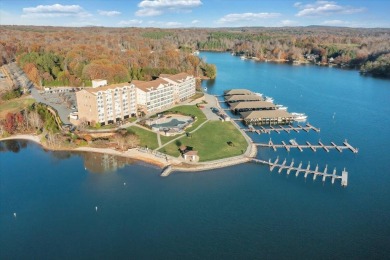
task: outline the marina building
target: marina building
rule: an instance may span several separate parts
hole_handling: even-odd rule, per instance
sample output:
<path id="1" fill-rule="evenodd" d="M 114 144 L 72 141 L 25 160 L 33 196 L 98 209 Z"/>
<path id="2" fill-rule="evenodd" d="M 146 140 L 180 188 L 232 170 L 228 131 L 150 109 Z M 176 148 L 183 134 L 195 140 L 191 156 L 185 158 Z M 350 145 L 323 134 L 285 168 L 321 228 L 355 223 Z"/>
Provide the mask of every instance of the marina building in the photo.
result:
<path id="1" fill-rule="evenodd" d="M 271 110 L 276 109 L 276 105 L 273 104 L 273 103 L 265 101 L 251 101 L 247 102 L 239 102 L 231 103 L 230 109 L 235 113 L 244 112 L 244 111 L 261 110 Z"/>
<path id="2" fill-rule="evenodd" d="M 226 102 L 230 103 L 241 102 L 260 101 L 262 101 L 264 100 L 261 96 L 253 94 L 249 94 L 245 95 L 239 94 L 241 95 L 235 95 L 225 96 L 225 98 Z"/>
<path id="3" fill-rule="evenodd" d="M 295 117 L 291 114 L 283 110 L 281 110 L 275 109 L 277 110 L 272 110 L 252 111 L 242 112 L 241 115 L 246 125 L 260 125 L 269 124 L 267 125 L 274 124 L 288 124 L 293 122 Z"/>
<path id="4" fill-rule="evenodd" d="M 232 89 L 224 91 L 224 96 L 241 95 L 251 95 L 255 94 L 251 91 L 246 89 Z"/>
<path id="5" fill-rule="evenodd" d="M 77 104 L 78 108 L 78 116 L 80 120 L 85 120 L 90 124 L 100 123 L 103 125 L 108 124 L 134 116 L 136 116 L 137 111 L 136 100 L 136 90 L 134 84 L 128 83 L 119 83 L 121 84 L 116 84 L 92 88 L 86 88 L 76 93 Z"/>

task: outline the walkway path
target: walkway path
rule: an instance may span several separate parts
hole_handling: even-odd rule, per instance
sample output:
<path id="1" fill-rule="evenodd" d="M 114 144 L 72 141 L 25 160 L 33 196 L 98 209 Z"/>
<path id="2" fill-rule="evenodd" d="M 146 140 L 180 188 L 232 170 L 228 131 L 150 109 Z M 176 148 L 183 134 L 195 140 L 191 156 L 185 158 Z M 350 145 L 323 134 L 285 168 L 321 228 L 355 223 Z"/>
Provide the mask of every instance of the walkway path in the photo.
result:
<path id="1" fill-rule="evenodd" d="M 157 134 L 157 138 L 159 147 L 161 147 L 162 143 L 161 142 L 161 136 L 159 131 Z"/>
<path id="2" fill-rule="evenodd" d="M 166 143 L 162 145 L 161 145 L 157 148 L 154 150 L 158 150 L 167 145 L 181 138 L 182 137 L 186 136 L 184 134 L 179 136 L 178 137 L 173 139 Z M 201 124 L 195 129 L 190 132 L 191 133 L 193 133 L 199 129 L 206 123 L 210 120 L 207 120 Z"/>

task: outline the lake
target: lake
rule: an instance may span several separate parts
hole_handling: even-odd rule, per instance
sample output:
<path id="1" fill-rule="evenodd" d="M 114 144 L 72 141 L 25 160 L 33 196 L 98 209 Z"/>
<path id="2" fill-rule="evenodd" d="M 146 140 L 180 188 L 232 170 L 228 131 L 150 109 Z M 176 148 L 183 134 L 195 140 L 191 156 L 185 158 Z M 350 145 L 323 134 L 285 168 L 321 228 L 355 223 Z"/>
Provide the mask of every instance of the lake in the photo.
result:
<path id="1" fill-rule="evenodd" d="M 317 165 L 322 169 L 328 164 L 329 171 L 336 167 L 339 173 L 345 166 L 349 173 L 349 186 L 343 189 L 338 181 L 332 185 L 329 179 L 325 182 L 291 174 L 272 172 L 266 166 L 250 163 L 222 169 L 196 173 L 175 173 L 166 178 L 159 177 L 161 169 L 140 162 L 103 155 L 45 151 L 35 144 L 23 141 L 0 142 L 0 259 L 59 258 L 205 259 L 225 258 L 246 259 L 326 258 L 339 259 L 390 259 L 390 159 L 389 155 L 390 139 L 387 133 L 390 125 L 390 81 L 362 76 L 356 71 L 310 65 L 297 66 L 269 63 L 259 63 L 222 53 L 203 52 L 199 56 L 218 66 L 217 80 L 202 82 L 208 93 L 219 95 L 229 88 L 245 88 L 273 97 L 277 103 L 287 106 L 289 111 L 306 113 L 311 124 L 321 129 L 320 133 L 311 132 L 251 135 L 255 142 L 268 142 L 271 138 L 275 143 L 295 139 L 299 144 L 306 141 L 341 144 L 345 139 L 359 149 L 359 153 L 316 150 L 294 151 L 259 149 L 258 158 L 267 160 L 279 158 Z"/>

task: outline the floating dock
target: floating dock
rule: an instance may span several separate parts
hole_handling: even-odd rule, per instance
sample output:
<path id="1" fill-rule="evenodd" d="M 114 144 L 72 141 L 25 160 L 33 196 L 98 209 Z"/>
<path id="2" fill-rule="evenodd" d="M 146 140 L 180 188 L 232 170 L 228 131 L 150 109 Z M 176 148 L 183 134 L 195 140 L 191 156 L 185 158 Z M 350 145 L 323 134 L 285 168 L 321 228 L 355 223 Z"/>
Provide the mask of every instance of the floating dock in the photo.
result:
<path id="1" fill-rule="evenodd" d="M 314 153 L 318 149 L 324 149 L 328 153 L 331 149 L 335 149 L 341 152 L 346 149 L 351 151 L 354 153 L 358 153 L 358 149 L 349 144 L 346 139 L 343 143 L 343 145 L 337 145 L 333 142 L 331 142 L 331 145 L 325 145 L 320 141 L 319 140 L 318 145 L 314 145 L 308 142 L 305 143 L 307 144 L 298 144 L 294 141 L 290 141 L 290 144 L 286 144 L 283 140 L 281 144 L 274 144 L 271 140 L 267 143 L 255 143 L 255 145 L 262 147 L 267 147 L 271 148 L 275 151 L 279 148 L 283 148 L 287 150 L 288 151 L 293 148 L 299 149 L 302 153 L 303 149 L 306 149 L 310 148 Z"/>
<path id="2" fill-rule="evenodd" d="M 316 132 L 320 132 L 320 129 L 315 127 L 308 123 L 304 126 L 300 125 L 298 125 L 295 127 L 291 125 L 285 126 L 280 125 L 277 127 L 270 126 L 269 128 L 266 128 L 262 126 L 260 126 L 260 129 L 255 129 L 254 127 L 250 127 L 247 129 L 243 129 L 244 131 L 255 132 L 259 134 L 263 133 L 268 134 L 272 132 L 277 132 L 279 135 L 281 132 L 285 132 L 289 133 L 292 131 L 299 133 L 299 131 L 303 131 L 308 132 L 311 130 L 315 131 Z"/>
<path id="3" fill-rule="evenodd" d="M 302 163 L 301 161 L 297 167 L 294 166 L 294 158 L 290 164 L 288 164 L 286 158 L 282 163 L 278 163 L 279 159 L 278 157 L 274 162 L 257 159 L 252 159 L 253 162 L 269 165 L 271 173 L 277 167 L 279 175 L 283 170 L 287 170 L 287 175 L 289 175 L 291 171 L 295 171 L 297 177 L 301 173 L 303 173 L 306 179 L 311 173 L 313 176 L 313 180 L 316 180 L 317 176 L 322 177 L 322 181 L 325 182 L 327 178 L 331 178 L 332 185 L 337 180 L 341 179 L 341 186 L 346 187 L 348 184 L 348 173 L 344 167 L 343 171 L 342 171 L 341 175 L 338 175 L 335 167 L 332 173 L 327 173 L 328 168 L 327 164 L 323 171 L 319 171 L 318 163 L 313 171 L 311 168 L 310 161 L 306 167 L 302 167 Z"/>

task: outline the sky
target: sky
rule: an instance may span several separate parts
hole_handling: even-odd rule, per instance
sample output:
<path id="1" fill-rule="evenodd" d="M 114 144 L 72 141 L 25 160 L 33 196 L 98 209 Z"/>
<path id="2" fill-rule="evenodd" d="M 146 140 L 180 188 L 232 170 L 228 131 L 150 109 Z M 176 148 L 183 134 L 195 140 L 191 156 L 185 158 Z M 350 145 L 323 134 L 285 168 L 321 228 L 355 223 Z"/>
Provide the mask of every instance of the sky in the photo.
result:
<path id="1" fill-rule="evenodd" d="M 322 25 L 327 26 L 362 27 L 371 28 L 377 27 L 390 28 L 390 0 L 340 0 L 336 1 L 274 0 L 73 0 L 0 0 L 0 25 L 35 25 L 80 27 L 87 26 L 122 27 L 152 27 L 171 28 L 194 27 L 228 27 L 259 26 L 272 27 Z"/>

